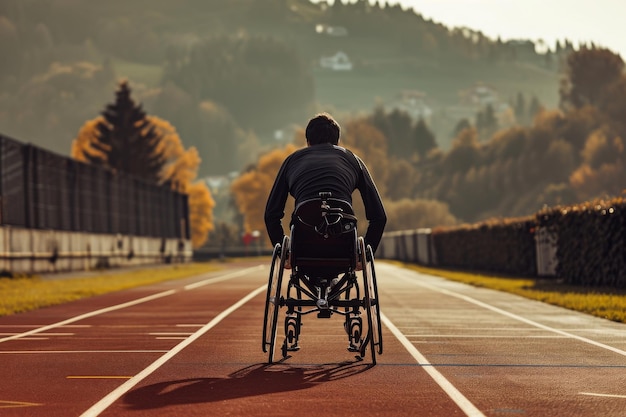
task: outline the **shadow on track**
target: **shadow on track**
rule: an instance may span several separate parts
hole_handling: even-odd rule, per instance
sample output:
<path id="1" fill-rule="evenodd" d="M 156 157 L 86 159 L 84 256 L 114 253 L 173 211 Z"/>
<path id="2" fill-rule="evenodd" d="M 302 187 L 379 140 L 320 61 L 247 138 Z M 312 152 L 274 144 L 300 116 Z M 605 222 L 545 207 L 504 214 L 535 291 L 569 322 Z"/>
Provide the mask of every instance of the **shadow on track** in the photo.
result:
<path id="1" fill-rule="evenodd" d="M 292 366 L 280 363 L 271 365 L 263 364 L 255 364 L 234 372 L 224 378 L 195 378 L 162 382 L 135 389 L 124 396 L 124 403 L 132 410 L 151 409 L 180 404 L 205 403 L 282 392 L 296 391 L 310 388 L 316 385 L 349 377 L 363 372 L 374 366 L 357 361 L 332 364 Z"/>

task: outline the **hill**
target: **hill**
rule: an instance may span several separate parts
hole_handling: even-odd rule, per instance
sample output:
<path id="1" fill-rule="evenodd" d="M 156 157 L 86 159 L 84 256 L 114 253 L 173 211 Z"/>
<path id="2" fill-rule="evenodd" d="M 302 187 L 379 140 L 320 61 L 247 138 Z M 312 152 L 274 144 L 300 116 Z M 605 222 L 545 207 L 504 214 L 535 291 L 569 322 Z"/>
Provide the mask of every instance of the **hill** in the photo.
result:
<path id="1" fill-rule="evenodd" d="M 77 0 L 4 0 L 0 6 L 0 32 L 15 40 L 0 45 L 13 65 L 4 66 L 0 73 L 4 93 L 0 97 L 0 131 L 64 154 L 69 152 L 71 141 L 84 121 L 96 116 L 112 98 L 116 80 L 123 76 L 128 79 L 149 113 L 155 111 L 168 62 L 187 53 L 205 39 L 216 36 L 273 38 L 294 50 L 312 76 L 314 87 L 308 105 L 284 124 L 303 124 L 303 115 L 319 110 L 347 113 L 371 112 L 376 105 L 397 106 L 403 92 L 419 93 L 421 108 L 427 108 L 440 146 L 448 147 L 453 128 L 460 118 L 474 117 L 484 102 L 463 103 L 463 95 L 479 86 L 487 86 L 493 94 L 490 100 L 504 108 L 519 94 L 536 98 L 547 107 L 556 107 L 561 50 L 539 56 L 530 42 L 504 43 L 468 29 L 451 29 L 422 18 L 418 13 L 395 6 L 370 6 L 367 0 L 345 5 L 337 0 L 333 6 L 311 3 L 307 0 L 130 0 L 112 0 L 105 2 L 89 2 Z M 353 66 L 348 72 L 321 67 L 321 58 L 333 56 L 342 51 Z M 254 131 L 263 143 L 272 142 L 271 129 L 255 126 L 243 126 Z M 184 118 L 173 113 L 159 115 L 183 130 Z M 191 146 L 202 138 L 182 137 Z M 238 123 L 237 107 L 228 109 Z"/>

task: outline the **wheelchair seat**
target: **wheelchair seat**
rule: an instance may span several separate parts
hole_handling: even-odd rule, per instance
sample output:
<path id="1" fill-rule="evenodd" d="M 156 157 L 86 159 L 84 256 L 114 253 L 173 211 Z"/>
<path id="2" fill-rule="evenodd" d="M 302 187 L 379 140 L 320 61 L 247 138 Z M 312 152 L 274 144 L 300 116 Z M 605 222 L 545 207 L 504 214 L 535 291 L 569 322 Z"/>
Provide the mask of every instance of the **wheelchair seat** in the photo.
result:
<path id="1" fill-rule="evenodd" d="M 291 243 L 291 266 L 298 272 L 312 279 L 332 277 L 355 269 L 357 256 L 356 242 L 357 220 L 351 205 L 345 201 L 328 197 L 304 201 L 299 204 L 294 211 L 292 218 Z"/>

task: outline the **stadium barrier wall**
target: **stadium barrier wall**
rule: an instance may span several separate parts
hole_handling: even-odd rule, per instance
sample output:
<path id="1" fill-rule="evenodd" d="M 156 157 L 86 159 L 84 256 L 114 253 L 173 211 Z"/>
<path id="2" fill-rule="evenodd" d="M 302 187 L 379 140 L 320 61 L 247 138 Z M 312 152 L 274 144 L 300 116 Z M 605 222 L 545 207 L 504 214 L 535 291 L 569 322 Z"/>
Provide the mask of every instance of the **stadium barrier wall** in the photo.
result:
<path id="1" fill-rule="evenodd" d="M 47 230 L 41 230 L 2 226 L 0 230 L 0 271 L 15 273 L 46 273 L 103 269 L 138 265 L 189 262 L 193 253 L 190 242 L 178 239 L 120 235 L 113 235 Z"/>
<path id="2" fill-rule="evenodd" d="M 80 270 L 142 264 L 187 261 L 192 257 L 189 224 L 188 196 L 173 190 L 167 186 L 150 183 L 128 175 L 78 161 L 29 144 L 25 144 L 0 134 L 0 272 L 27 273 Z"/>

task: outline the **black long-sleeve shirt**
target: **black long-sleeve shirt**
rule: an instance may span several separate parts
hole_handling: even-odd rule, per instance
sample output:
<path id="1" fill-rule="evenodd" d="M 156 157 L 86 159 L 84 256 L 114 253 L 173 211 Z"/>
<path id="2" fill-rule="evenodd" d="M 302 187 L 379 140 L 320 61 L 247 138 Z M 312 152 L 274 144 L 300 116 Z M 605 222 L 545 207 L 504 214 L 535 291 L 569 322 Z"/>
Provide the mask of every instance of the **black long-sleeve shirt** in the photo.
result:
<path id="1" fill-rule="evenodd" d="M 284 216 L 284 208 L 289 192 L 295 198 L 296 206 L 301 202 L 319 197 L 319 191 L 330 191 L 334 197 L 351 203 L 353 190 L 358 189 L 363 200 L 368 226 L 365 236 L 365 241 L 375 251 L 380 242 L 387 218 L 379 193 L 363 161 L 351 152 L 341 147 L 326 143 L 309 146 L 293 153 L 284 161 L 278 173 L 268 199 L 265 212 L 265 223 L 272 244 L 281 243 L 284 233 L 281 220 Z"/>

